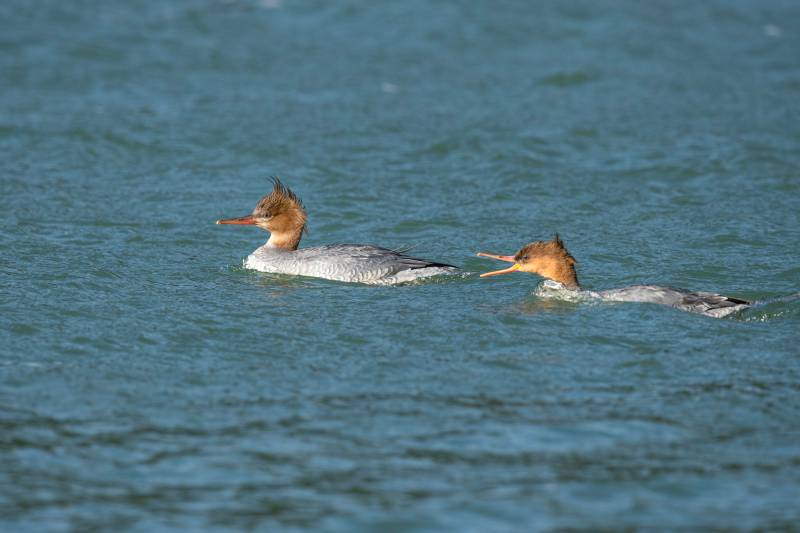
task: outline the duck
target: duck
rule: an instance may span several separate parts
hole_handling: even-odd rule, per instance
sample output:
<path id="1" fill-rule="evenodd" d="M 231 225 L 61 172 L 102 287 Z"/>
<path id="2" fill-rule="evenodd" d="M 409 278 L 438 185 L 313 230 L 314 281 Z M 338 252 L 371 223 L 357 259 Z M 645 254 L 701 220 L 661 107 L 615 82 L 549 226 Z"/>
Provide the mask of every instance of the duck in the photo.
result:
<path id="1" fill-rule="evenodd" d="M 702 292 L 657 285 L 635 285 L 621 288 L 599 291 L 589 291 L 583 290 L 578 280 L 576 269 L 577 261 L 567 249 L 559 235 L 555 234 L 551 240 L 532 242 L 522 247 L 513 255 L 500 255 L 478 251 L 477 256 L 513 263 L 507 268 L 483 273 L 479 277 L 486 278 L 516 272 L 525 272 L 537 275 L 545 279 L 544 285 L 545 293 L 569 297 L 578 295 L 585 298 L 611 302 L 632 302 L 660 304 L 684 311 L 715 318 L 722 318 L 742 311 L 754 305 L 750 301 L 709 292 Z"/>
<path id="2" fill-rule="evenodd" d="M 366 244 L 339 243 L 305 248 L 299 247 L 302 238 L 307 232 L 307 214 L 303 203 L 297 195 L 277 178 L 272 178 L 273 189 L 260 199 L 251 213 L 245 216 L 216 220 L 217 225 L 248 225 L 258 227 L 270 233 L 267 242 L 251 253 L 244 262 L 244 267 L 261 272 L 321 278 L 330 280 L 375 285 L 392 285 L 414 281 L 435 276 L 455 274 L 460 270 L 451 264 L 414 257 L 406 254 L 406 250 L 392 249 Z"/>

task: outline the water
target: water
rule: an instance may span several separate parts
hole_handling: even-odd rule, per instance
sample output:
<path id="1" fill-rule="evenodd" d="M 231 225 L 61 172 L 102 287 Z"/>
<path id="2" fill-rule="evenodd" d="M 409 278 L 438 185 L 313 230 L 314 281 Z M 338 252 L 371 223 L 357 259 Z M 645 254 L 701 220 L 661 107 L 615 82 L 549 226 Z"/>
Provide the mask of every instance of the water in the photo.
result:
<path id="1" fill-rule="evenodd" d="M 545 529 L 736 528 L 792 529 L 800 522 L 800 302 L 790 297 L 800 291 L 800 9 L 795 2 L 419 2 L 205 1 L 190 2 L 4 2 L 0 8 L 0 525 L 3 531 L 124 530 L 532 531 Z M 242 259 L 267 238 L 259 229 L 214 226 L 215 219 L 246 214 L 269 188 L 268 175 L 278 175 L 303 198 L 311 217 L 306 246 L 343 241 L 413 247 L 416 255 L 460 265 L 471 275 L 406 287 L 370 287 L 255 273 L 242 268 Z M 578 261 L 580 280 L 590 290 L 653 282 L 772 302 L 729 320 L 715 320 L 646 304 L 597 305 L 537 299 L 538 278 L 523 274 L 480 280 L 476 273 L 499 267 L 473 252 L 507 253 L 558 231 Z"/>

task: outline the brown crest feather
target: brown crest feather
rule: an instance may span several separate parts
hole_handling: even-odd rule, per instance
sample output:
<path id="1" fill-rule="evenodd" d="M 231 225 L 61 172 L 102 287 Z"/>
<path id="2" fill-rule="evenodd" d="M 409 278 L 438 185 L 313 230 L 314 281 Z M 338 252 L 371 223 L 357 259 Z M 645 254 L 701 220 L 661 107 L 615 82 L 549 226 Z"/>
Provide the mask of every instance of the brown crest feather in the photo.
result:
<path id="1" fill-rule="evenodd" d="M 535 273 L 553 279 L 571 287 L 578 287 L 578 281 L 574 265 L 578 263 L 566 248 L 557 232 L 551 241 L 537 241 L 529 244 L 520 249 L 514 257 L 515 261 L 522 265 L 521 270 Z"/>
<path id="2" fill-rule="evenodd" d="M 273 187 L 272 191 L 260 199 L 253 211 L 253 215 L 264 217 L 278 217 L 282 215 L 288 216 L 287 223 L 298 226 L 300 226 L 301 233 L 307 233 L 307 218 L 304 206 L 301 200 L 292 190 L 287 187 L 276 177 L 272 177 Z"/>

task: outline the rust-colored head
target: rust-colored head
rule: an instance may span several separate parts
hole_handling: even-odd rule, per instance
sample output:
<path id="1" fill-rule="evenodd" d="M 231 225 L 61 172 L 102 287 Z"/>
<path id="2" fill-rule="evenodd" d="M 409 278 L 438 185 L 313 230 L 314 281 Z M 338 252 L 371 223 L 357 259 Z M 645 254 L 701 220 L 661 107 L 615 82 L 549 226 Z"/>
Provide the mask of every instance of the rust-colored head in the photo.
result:
<path id="1" fill-rule="evenodd" d="M 557 233 L 551 241 L 539 241 L 533 242 L 523 247 L 514 256 L 504 256 L 485 253 L 481 252 L 476 255 L 513 263 L 511 267 L 501 270 L 484 273 L 480 277 L 486 277 L 509 273 L 516 271 L 533 273 L 558 282 L 569 288 L 578 288 L 579 284 L 574 266 L 577 262 L 565 247 Z"/>
<path id="2" fill-rule="evenodd" d="M 276 247 L 296 250 L 303 234 L 307 229 L 307 216 L 302 202 L 290 189 L 286 187 L 276 178 L 272 178 L 274 186 L 270 193 L 261 198 L 251 214 L 238 218 L 218 220 L 216 224 L 255 225 L 272 233 L 268 243 Z"/>

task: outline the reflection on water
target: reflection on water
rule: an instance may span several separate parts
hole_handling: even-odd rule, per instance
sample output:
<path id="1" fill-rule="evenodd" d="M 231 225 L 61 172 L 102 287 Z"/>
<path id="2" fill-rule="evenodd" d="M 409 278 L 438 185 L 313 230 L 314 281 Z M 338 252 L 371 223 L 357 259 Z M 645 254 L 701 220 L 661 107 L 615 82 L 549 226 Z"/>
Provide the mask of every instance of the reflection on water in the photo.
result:
<path id="1" fill-rule="evenodd" d="M 565 300 L 554 298 L 545 298 L 535 295 L 529 295 L 514 305 L 513 309 L 518 312 L 526 314 L 549 313 L 569 313 L 574 311 L 580 305 L 584 305 L 579 302 Z"/>

